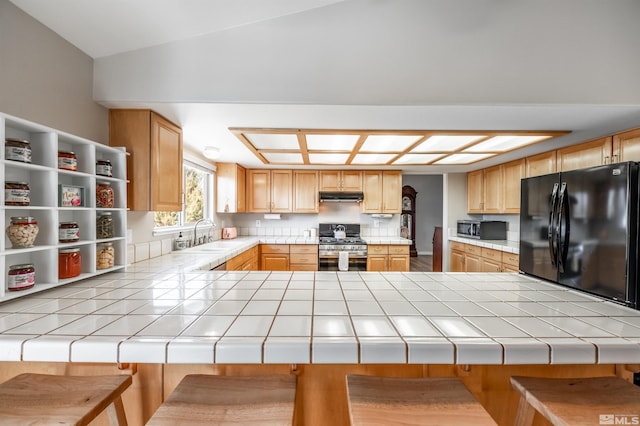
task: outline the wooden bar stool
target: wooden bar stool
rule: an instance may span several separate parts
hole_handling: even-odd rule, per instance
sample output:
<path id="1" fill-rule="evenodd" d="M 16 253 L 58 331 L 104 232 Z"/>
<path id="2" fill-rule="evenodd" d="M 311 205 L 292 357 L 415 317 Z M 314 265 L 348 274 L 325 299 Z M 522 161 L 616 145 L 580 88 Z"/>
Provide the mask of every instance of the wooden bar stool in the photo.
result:
<path id="1" fill-rule="evenodd" d="M 147 425 L 222 425 L 226 424 L 241 425 L 292 425 L 294 411 L 297 375 L 245 376 L 186 375 L 175 389 L 158 409 Z"/>
<path id="2" fill-rule="evenodd" d="M 0 425 L 87 425 L 108 407 L 112 424 L 127 426 L 121 395 L 132 383 L 132 377 L 128 375 L 86 376 L 67 376 L 24 373 L 0 384 Z"/>
<path id="3" fill-rule="evenodd" d="M 418 425 L 495 425 L 495 422 L 459 379 L 455 378 L 399 378 L 353 375 L 347 375 L 347 389 L 350 420 L 352 425 L 386 425 L 391 424 Z"/>
<path id="4" fill-rule="evenodd" d="M 515 425 L 532 425 L 536 411 L 554 425 L 619 424 L 634 424 L 632 419 L 628 419 L 629 423 L 624 419 L 617 420 L 624 423 L 615 423 L 615 416 L 633 416 L 640 419 L 640 388 L 620 378 L 614 377 L 580 378 L 571 379 L 557 378 L 510 377 L 511 384 L 520 394 L 520 398 Z"/>

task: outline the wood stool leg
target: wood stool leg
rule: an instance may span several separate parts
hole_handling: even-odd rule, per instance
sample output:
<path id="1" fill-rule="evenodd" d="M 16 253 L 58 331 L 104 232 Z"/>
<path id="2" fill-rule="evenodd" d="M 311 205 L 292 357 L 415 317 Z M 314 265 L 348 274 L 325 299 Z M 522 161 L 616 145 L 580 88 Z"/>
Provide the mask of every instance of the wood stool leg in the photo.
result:
<path id="1" fill-rule="evenodd" d="M 122 400 L 120 396 L 119 396 L 107 407 L 107 411 L 112 425 L 123 426 L 128 426 L 125 413 L 124 406 Z"/>
<path id="2" fill-rule="evenodd" d="M 529 404 L 524 395 L 521 395 L 519 401 L 516 417 L 514 422 L 514 426 L 528 426 L 532 425 L 536 410 Z"/>

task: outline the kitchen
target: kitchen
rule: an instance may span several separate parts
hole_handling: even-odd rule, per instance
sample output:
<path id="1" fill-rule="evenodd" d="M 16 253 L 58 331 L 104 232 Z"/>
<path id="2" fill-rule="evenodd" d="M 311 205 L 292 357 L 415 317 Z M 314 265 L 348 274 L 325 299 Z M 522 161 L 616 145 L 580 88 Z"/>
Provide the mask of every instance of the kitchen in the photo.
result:
<path id="1" fill-rule="evenodd" d="M 261 117 L 250 125 L 258 127 L 299 128 L 316 128 L 313 121 L 301 115 L 305 112 L 312 116 L 330 116 L 335 119 L 333 128 L 426 128 L 453 129 L 466 121 L 466 129 L 489 128 L 502 128 L 498 119 L 508 116 L 523 124 L 524 117 L 535 117 L 541 123 L 528 124 L 532 128 L 567 130 L 578 129 L 562 139 L 563 147 L 548 143 L 539 152 L 530 147 L 517 155 L 513 153 L 471 166 L 433 167 L 428 173 L 442 175 L 442 224 L 445 229 L 452 229 L 457 220 L 481 217 L 498 220 L 506 215 L 487 213 L 467 214 L 467 172 L 538 154 L 542 152 L 571 146 L 600 137 L 619 133 L 638 126 L 638 95 L 634 77 L 626 75 L 627 70 L 638 69 L 633 49 L 624 50 L 631 40 L 636 40 L 634 25 L 619 25 L 637 12 L 636 4 L 621 2 L 623 9 L 610 24 L 602 11 L 592 13 L 606 21 L 599 23 L 610 25 L 610 31 L 595 34 L 587 31 L 588 13 L 579 14 L 580 6 L 573 2 L 572 17 L 585 24 L 575 29 L 584 40 L 583 44 L 571 45 L 573 52 L 583 52 L 585 58 L 590 58 L 588 63 L 577 61 L 570 63 L 560 60 L 567 52 L 560 47 L 554 49 L 553 42 L 545 46 L 553 53 L 550 57 L 561 62 L 563 66 L 557 69 L 554 84 L 532 78 L 526 84 L 505 88 L 490 82 L 505 80 L 494 76 L 485 76 L 486 82 L 481 92 L 473 81 L 458 81 L 441 70 L 438 78 L 424 78 L 424 75 L 407 75 L 405 82 L 408 87 L 403 89 L 402 85 L 391 84 L 388 90 L 396 92 L 411 104 L 412 92 L 420 91 L 420 84 L 411 84 L 424 81 L 425 91 L 434 90 L 434 95 L 462 93 L 468 93 L 469 98 L 432 98 L 428 105 L 416 108 L 399 106 L 387 109 L 374 106 L 362 107 L 371 121 L 364 120 L 353 103 L 368 105 L 380 105 L 379 101 L 362 97 L 364 92 L 373 94 L 376 90 L 351 91 L 343 87 L 340 94 L 319 83 L 317 91 L 336 94 L 335 103 L 342 106 L 334 108 L 316 106 L 326 103 L 316 92 L 315 101 L 305 102 L 289 93 L 284 93 L 287 85 L 273 85 L 284 92 L 272 98 L 277 105 L 256 105 L 254 101 L 267 98 L 265 92 L 268 88 L 260 77 L 255 80 L 263 83 L 251 86 L 249 81 L 243 81 L 245 88 L 234 93 L 218 93 L 216 99 L 221 102 L 231 99 L 254 104 L 247 107 Z M 0 111 L 92 140 L 103 142 L 108 141 L 108 107 L 126 107 L 140 99 L 154 99 L 158 102 L 144 105 L 156 107 L 162 112 L 164 96 L 160 91 L 148 98 L 139 92 L 150 86 L 165 86 L 162 74 L 159 70 L 158 81 L 148 84 L 132 84 L 126 89 L 113 87 L 114 93 L 107 93 L 104 86 L 93 87 L 96 81 L 108 74 L 115 80 L 122 74 L 113 68 L 106 55 L 94 60 L 69 44 L 7 1 L 0 3 L 0 28 L 10 34 L 2 40 L 11 40 L 9 44 L 2 43 L 3 71 L 0 86 L 3 95 L 0 101 Z M 150 214 L 129 212 L 127 216 L 128 227 L 134 230 L 133 241 L 136 245 L 153 241 Z M 451 114 L 444 114 L 440 108 L 430 107 L 430 103 L 490 103 L 494 105 L 485 108 L 470 106 L 450 106 Z M 486 3 L 482 9 L 466 3 L 468 9 L 489 20 L 497 19 L 488 12 L 496 12 L 498 5 Z M 219 106 L 209 106 L 208 116 L 235 116 L 239 107 L 231 105 L 223 111 Z M 391 48 L 379 38 L 381 34 L 366 30 L 366 23 L 356 29 L 368 35 L 366 44 L 380 43 L 380 48 Z M 562 14 L 552 16 L 551 33 L 562 41 L 566 27 L 559 24 Z M 600 87 L 587 77 L 592 74 L 581 72 L 588 69 L 599 76 L 608 75 L 606 89 Z M 362 12 L 357 8 L 369 2 L 340 2 L 341 12 Z M 222 154 L 231 156 L 220 160 L 231 163 L 240 162 L 233 154 L 241 151 L 230 147 L 222 147 Z M 277 75 L 289 76 L 292 91 L 303 93 L 297 79 L 279 68 Z M 407 167 L 406 176 L 414 179 L 418 176 L 429 176 L 419 167 Z M 222 81 L 234 81 L 223 69 L 218 69 L 209 75 Z M 606 371 L 609 364 L 589 369 L 583 366 L 566 366 L 567 371 L 594 370 Z M 314 223 L 312 219 L 300 224 L 287 224 L 287 228 L 308 229 Z M 607 40 L 609 46 L 619 46 L 621 50 L 588 48 L 604 42 L 602 37 Z M 505 75 L 518 70 L 515 60 L 505 62 Z M 256 217 L 247 217 L 245 224 L 238 222 L 238 228 L 253 228 Z M 230 64 L 239 59 L 233 53 L 221 48 L 219 55 L 227 54 Z M 377 80 L 370 82 L 383 99 L 385 90 Z M 615 363 L 614 356 L 620 355 L 604 347 L 600 355 L 611 355 L 610 362 Z M 527 84 L 541 96 L 535 97 L 522 93 Z M 558 84 L 562 84 L 566 98 L 557 100 Z M 469 381 L 480 388 L 480 379 L 472 372 Z M 292 107 L 283 104 L 296 100 L 308 104 Z M 351 87 L 357 88 L 361 73 L 349 82 Z M 628 356 L 617 358 L 622 365 L 636 358 Z M 237 42 L 241 42 L 242 28 L 230 32 L 237 35 Z M 567 350 L 567 357 L 577 356 L 565 347 L 558 346 L 560 352 Z M 165 114 L 175 121 L 181 121 L 178 113 Z M 236 118 L 229 121 L 235 126 L 247 124 Z M 549 105 L 531 105 L 532 98 L 542 104 L 546 98 Z M 482 97 L 484 90 L 495 94 L 495 98 Z M 441 367 L 449 373 L 462 366 Z M 609 66 L 615 60 L 628 66 L 616 67 Z M 505 220 L 515 223 L 514 214 L 507 214 Z M 160 258 L 148 260 L 150 265 L 158 265 Z M 444 238 L 444 253 L 448 253 L 448 239 Z M 50 66 L 53 62 L 68 65 L 60 68 Z M 370 28 L 379 28 L 385 21 L 379 21 Z M 373 75 L 387 70 L 383 68 L 372 70 Z M 470 29 L 474 29 L 474 22 L 464 21 Z M 444 21 L 425 27 L 441 27 Z M 38 41 L 36 54 L 31 53 L 36 47 L 33 42 L 34 38 Z M 383 9 L 376 11 L 384 16 L 384 5 L 377 5 Z M 277 24 L 286 24 L 287 20 L 281 18 Z M 480 61 L 479 57 L 469 57 L 470 61 Z M 393 47 L 385 53 L 392 57 Z M 261 58 L 257 51 L 251 58 Z M 334 223 L 342 221 L 328 220 L 323 223 Z M 619 33 L 618 31 L 630 32 L 631 36 Z M 353 121 L 345 121 L 344 117 L 352 117 Z M 448 257 L 444 255 L 445 271 Z M 524 129 L 524 124 L 512 125 Z M 256 99 L 250 98 L 249 93 L 255 94 Z M 425 14 L 413 13 L 416 18 Z M 632 354 L 633 348 L 624 346 Z M 240 43 L 238 50 L 247 46 Z M 53 58 L 47 52 L 56 52 Z M 501 13 L 514 13 L 500 9 Z M 184 126 L 187 130 L 187 122 L 180 122 Z M 247 66 L 243 69 L 261 68 Z M 434 87 L 435 80 L 441 88 Z M 390 117 L 399 118 L 395 123 Z M 351 16 L 351 22 L 359 21 Z M 115 100 L 123 100 L 119 106 Z M 389 63 L 394 69 L 398 65 Z M 571 108 L 564 104 L 575 104 Z M 574 115 L 581 116 L 579 121 Z M 496 375 L 500 366 L 496 366 Z M 501 72 L 490 67 L 495 72 Z"/>

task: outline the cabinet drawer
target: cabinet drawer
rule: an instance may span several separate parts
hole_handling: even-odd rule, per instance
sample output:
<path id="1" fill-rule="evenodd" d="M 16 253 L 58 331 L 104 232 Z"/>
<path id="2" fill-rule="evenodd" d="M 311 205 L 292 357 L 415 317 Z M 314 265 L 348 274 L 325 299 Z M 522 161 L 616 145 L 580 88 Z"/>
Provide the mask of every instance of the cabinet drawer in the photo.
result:
<path id="1" fill-rule="evenodd" d="M 473 245 L 465 244 L 465 252 L 468 253 L 474 254 L 480 256 L 482 253 L 482 248 L 478 246 Z"/>
<path id="2" fill-rule="evenodd" d="M 290 247 L 288 244 L 263 244 L 262 246 L 261 244 L 261 249 L 262 253 L 289 253 Z"/>
<path id="3" fill-rule="evenodd" d="M 460 242 L 454 241 L 450 241 L 450 249 L 453 250 L 464 252 L 465 250 L 465 244 Z"/>
<path id="4" fill-rule="evenodd" d="M 312 254 L 317 255 L 318 251 L 318 245 L 304 244 L 303 245 L 297 244 L 292 244 L 294 245 L 290 245 L 290 253 L 292 254 L 296 253 L 301 254 Z"/>
<path id="5" fill-rule="evenodd" d="M 482 257 L 485 258 L 493 260 L 498 262 L 502 262 L 502 252 L 498 250 L 486 248 L 482 248 L 481 253 Z"/>
<path id="6" fill-rule="evenodd" d="M 304 264 L 317 265 L 318 261 L 317 255 L 311 254 L 292 253 L 291 255 L 290 253 L 290 263 L 293 264 Z"/>
<path id="7" fill-rule="evenodd" d="M 409 254 L 409 246 L 407 245 L 390 245 L 388 249 L 389 254 Z"/>
<path id="8" fill-rule="evenodd" d="M 368 255 L 387 254 L 388 254 L 388 247 L 390 246 L 384 245 L 368 245 L 367 247 L 368 253 Z"/>
<path id="9" fill-rule="evenodd" d="M 289 270 L 292 271 L 318 271 L 317 264 L 310 265 L 312 264 L 290 264 Z"/>
<path id="10" fill-rule="evenodd" d="M 502 261 L 504 264 L 513 266 L 518 267 L 519 265 L 519 255 L 517 254 L 510 253 L 504 252 L 503 255 Z"/>

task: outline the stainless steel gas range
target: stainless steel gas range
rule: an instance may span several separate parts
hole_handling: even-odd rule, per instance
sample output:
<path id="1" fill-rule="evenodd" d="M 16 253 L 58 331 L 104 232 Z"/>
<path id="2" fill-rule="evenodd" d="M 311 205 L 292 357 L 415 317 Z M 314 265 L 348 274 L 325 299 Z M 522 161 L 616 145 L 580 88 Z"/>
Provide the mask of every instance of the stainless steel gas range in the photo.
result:
<path id="1" fill-rule="evenodd" d="M 340 255 L 344 259 L 348 259 L 348 270 L 353 271 L 366 271 L 367 255 L 367 244 L 360 236 L 360 224 L 335 224 L 319 223 L 319 230 L 318 270 L 323 271 L 335 271 L 339 270 L 339 265 Z"/>

